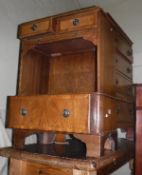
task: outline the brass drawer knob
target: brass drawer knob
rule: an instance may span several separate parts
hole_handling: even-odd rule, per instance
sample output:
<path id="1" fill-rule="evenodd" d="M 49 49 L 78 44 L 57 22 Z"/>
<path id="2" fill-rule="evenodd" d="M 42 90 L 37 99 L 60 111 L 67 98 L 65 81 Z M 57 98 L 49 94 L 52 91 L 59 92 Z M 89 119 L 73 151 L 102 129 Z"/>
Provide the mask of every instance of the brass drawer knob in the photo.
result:
<path id="1" fill-rule="evenodd" d="M 127 73 L 131 73 L 131 69 L 129 68 L 126 69 Z"/>
<path id="2" fill-rule="evenodd" d="M 105 113 L 105 118 L 107 118 L 111 116 L 112 112 L 112 110 L 110 109 L 108 109 L 106 115 Z"/>
<path id="3" fill-rule="evenodd" d="M 36 31 L 37 27 L 36 23 L 35 25 L 34 23 L 31 27 L 32 32 L 33 31 Z"/>
<path id="4" fill-rule="evenodd" d="M 76 26 L 80 24 L 80 20 L 78 19 L 74 19 L 72 23 L 73 23 L 74 26 Z"/>
<path id="5" fill-rule="evenodd" d="M 132 56 L 132 51 L 131 50 L 127 50 L 127 56 Z"/>
<path id="6" fill-rule="evenodd" d="M 28 109 L 24 108 L 21 108 L 20 111 L 20 115 L 25 116 L 28 114 Z"/>
<path id="7" fill-rule="evenodd" d="M 66 118 L 70 116 L 70 111 L 68 109 L 64 109 L 63 113 L 63 117 L 65 117 Z"/>
<path id="8" fill-rule="evenodd" d="M 115 82 L 117 86 L 119 83 L 119 82 L 116 78 Z"/>

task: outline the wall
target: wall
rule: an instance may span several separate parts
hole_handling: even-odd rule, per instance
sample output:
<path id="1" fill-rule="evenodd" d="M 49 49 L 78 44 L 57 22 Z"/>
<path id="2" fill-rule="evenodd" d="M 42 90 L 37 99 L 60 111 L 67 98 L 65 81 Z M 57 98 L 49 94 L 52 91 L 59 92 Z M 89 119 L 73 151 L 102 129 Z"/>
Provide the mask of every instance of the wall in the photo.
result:
<path id="1" fill-rule="evenodd" d="M 49 15 L 57 14 L 57 13 L 74 9 L 76 7 L 72 0 L 68 0 L 68 4 L 66 0 L 10 0 L 0 0 L 0 147 L 6 146 L 10 146 L 10 139 L 9 139 L 2 123 L 4 123 L 5 118 L 6 104 L 6 99 L 8 95 L 15 95 L 16 91 L 17 72 L 19 49 L 19 41 L 20 40 L 16 39 L 17 33 L 17 25 L 23 22 L 38 18 L 45 17 Z M 6 175 L 6 159 L 0 157 L 0 175 Z"/>

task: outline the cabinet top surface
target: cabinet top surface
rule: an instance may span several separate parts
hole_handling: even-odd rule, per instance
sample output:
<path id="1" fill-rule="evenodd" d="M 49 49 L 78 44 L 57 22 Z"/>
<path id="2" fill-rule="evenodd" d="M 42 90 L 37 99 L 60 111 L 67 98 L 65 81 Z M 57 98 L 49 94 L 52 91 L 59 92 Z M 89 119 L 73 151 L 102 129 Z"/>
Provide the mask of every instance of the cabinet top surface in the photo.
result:
<path id="1" fill-rule="evenodd" d="M 105 16 L 106 20 L 108 20 L 115 29 L 123 35 L 123 38 L 124 36 L 131 45 L 132 43 L 132 42 L 130 38 L 127 35 L 121 28 L 117 23 L 111 16 L 109 13 L 107 13 L 101 8 L 97 6 L 93 6 L 85 8 L 84 8 L 66 12 L 53 15 L 54 16 L 48 16 L 43 18 L 37 19 L 20 24 L 19 25 L 19 38 L 23 38 L 21 36 L 21 31 L 20 31 L 23 27 L 23 30 L 26 30 L 28 29 L 24 27 L 31 27 L 27 30 L 30 30 L 32 29 L 36 34 L 36 24 L 41 25 L 37 27 L 40 27 L 43 31 L 46 27 L 49 28 L 49 33 L 51 32 L 50 30 L 53 26 L 53 29 L 57 24 L 58 23 L 57 21 L 62 19 L 66 24 L 64 24 L 68 26 L 68 29 L 70 26 L 67 25 L 71 25 L 67 22 L 66 18 L 70 17 L 75 20 L 78 19 L 78 14 L 80 19 L 81 17 L 83 21 L 80 22 L 83 23 L 81 22 L 85 23 L 81 25 L 81 28 L 84 28 L 84 25 L 89 24 L 90 28 L 92 25 L 92 27 L 96 25 L 98 26 L 97 22 L 90 22 L 93 20 L 97 21 L 100 19 L 100 15 L 97 14 L 100 13 Z M 92 15 L 92 16 L 86 17 L 88 15 Z M 95 19 L 93 19 L 93 14 L 95 17 Z M 62 27 L 64 27 L 64 25 L 62 22 Z M 83 15 L 84 13 L 84 17 L 82 17 Z"/>

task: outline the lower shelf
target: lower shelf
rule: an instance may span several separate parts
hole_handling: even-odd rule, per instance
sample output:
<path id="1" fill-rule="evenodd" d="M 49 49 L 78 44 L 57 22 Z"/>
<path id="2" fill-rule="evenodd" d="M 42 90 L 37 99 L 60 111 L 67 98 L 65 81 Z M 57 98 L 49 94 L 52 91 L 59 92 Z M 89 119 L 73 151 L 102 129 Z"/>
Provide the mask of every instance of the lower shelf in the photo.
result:
<path id="1" fill-rule="evenodd" d="M 51 145 L 46 147 L 45 145 L 28 145 L 24 150 L 20 150 L 9 147 L 10 148 L 1 148 L 0 151 L 0 155 L 5 157 L 12 158 L 19 160 L 21 160 L 38 163 L 54 167 L 55 167 L 84 170 L 91 171 L 98 171 L 100 172 L 105 170 L 103 169 L 108 169 L 104 171 L 106 171 L 109 173 L 111 173 L 131 159 L 133 158 L 134 154 L 134 143 L 125 139 L 119 139 L 118 142 L 118 147 L 117 151 L 106 151 L 104 156 L 99 158 L 93 158 L 89 157 L 89 158 L 85 157 L 79 158 L 70 158 L 65 156 L 65 154 L 62 155 L 61 152 L 63 153 L 63 145 L 58 147 L 57 145 L 56 149 L 56 153 L 55 150 Z"/>

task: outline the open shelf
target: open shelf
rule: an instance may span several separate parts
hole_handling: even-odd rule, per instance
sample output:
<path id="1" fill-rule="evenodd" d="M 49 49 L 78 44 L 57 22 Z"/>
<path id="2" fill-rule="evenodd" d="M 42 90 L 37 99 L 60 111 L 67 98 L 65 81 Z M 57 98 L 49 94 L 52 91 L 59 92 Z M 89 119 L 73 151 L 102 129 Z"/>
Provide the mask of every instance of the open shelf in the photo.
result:
<path id="1" fill-rule="evenodd" d="M 49 94 L 53 94 L 86 93 L 90 93 L 96 91 L 97 82 L 96 81 L 97 70 L 96 61 L 97 63 L 96 56 L 96 47 L 89 41 L 80 38 L 76 38 L 78 39 L 66 40 L 50 43 L 38 44 L 31 48 L 23 55 L 21 63 L 21 67 L 20 74 L 21 72 L 20 83 L 21 81 L 20 88 L 20 95 L 32 95 Z"/>

